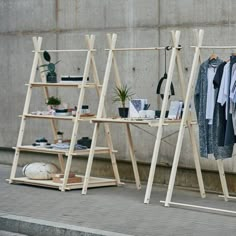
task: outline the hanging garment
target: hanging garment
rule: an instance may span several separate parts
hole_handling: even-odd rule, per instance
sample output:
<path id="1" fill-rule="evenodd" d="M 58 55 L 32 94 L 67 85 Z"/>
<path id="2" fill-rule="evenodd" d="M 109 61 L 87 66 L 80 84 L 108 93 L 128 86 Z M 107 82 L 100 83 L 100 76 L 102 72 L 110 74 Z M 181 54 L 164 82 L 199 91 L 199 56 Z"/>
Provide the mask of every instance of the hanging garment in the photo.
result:
<path id="1" fill-rule="evenodd" d="M 223 159 L 232 157 L 233 151 L 233 145 L 231 145 L 225 146 L 224 143 L 225 139 L 226 123 L 226 119 L 225 114 L 226 104 L 222 105 L 216 102 L 215 104 L 214 116 L 213 120 L 214 126 L 218 127 L 217 128 L 213 130 L 213 144 L 215 148 L 214 149 L 214 155 L 216 159 Z M 222 62 L 224 63 L 220 64 L 216 72 L 215 76 L 213 80 L 214 87 L 215 89 L 216 101 L 219 95 L 219 91 L 223 82 L 222 81 L 223 73 L 225 68 L 228 68 L 225 66 L 227 62 Z"/>
<path id="2" fill-rule="evenodd" d="M 206 106 L 208 86 L 208 80 L 207 76 L 208 69 L 212 62 L 210 59 L 208 59 L 200 65 L 198 77 L 196 85 L 195 90 L 194 100 L 198 123 L 199 125 L 199 136 L 200 152 L 200 156 L 207 158 L 209 154 L 214 154 L 215 159 L 221 159 L 228 158 L 232 156 L 232 147 L 225 146 L 220 148 L 217 144 L 218 140 L 217 126 L 219 121 L 218 116 L 215 115 L 216 109 L 214 109 L 213 123 L 210 125 L 207 123 L 209 122 L 206 118 Z M 213 62 L 218 67 L 223 61 L 218 58 Z M 218 95 L 218 89 L 215 94 L 215 98 L 214 105 L 216 102 L 216 98 Z"/>
<path id="3" fill-rule="evenodd" d="M 225 105 L 226 107 L 224 113 L 225 111 L 225 117 L 226 121 L 227 119 L 228 98 L 229 94 L 228 93 L 229 80 L 230 76 L 230 62 L 228 62 L 225 66 L 224 68 L 222 77 L 220 86 L 219 91 L 217 102 L 221 104 L 221 106 Z"/>
<path id="4" fill-rule="evenodd" d="M 206 119 L 208 120 L 208 124 L 212 124 L 213 122 L 213 117 L 215 102 L 215 91 L 213 83 L 213 80 L 216 72 L 217 66 L 213 64 L 209 64 L 209 66 L 207 70 L 207 93 L 206 110 Z"/>
<path id="5" fill-rule="evenodd" d="M 232 70 L 231 78 L 230 91 L 230 112 L 232 115 L 232 120 L 234 132 L 234 135 L 236 135 L 236 110 L 235 106 L 236 100 L 236 62 L 234 65 L 233 63 Z"/>
<path id="6" fill-rule="evenodd" d="M 220 146 L 224 146 L 225 135 L 226 127 L 226 118 L 225 116 L 226 104 L 220 105 L 218 102 L 215 104 L 215 111 L 217 116 L 218 114 L 218 120 L 217 133 L 221 135 L 218 135 L 218 140 L 217 145 Z M 216 91 L 216 97 L 217 101 L 219 100 L 220 89 L 221 87 L 221 92 L 223 91 L 222 86 L 223 71 L 225 71 L 224 67 L 225 69 L 226 62 L 222 62 L 224 63 L 220 64 L 213 80 L 214 87 Z"/>
<path id="7" fill-rule="evenodd" d="M 206 118 L 206 103 L 207 99 L 208 79 L 207 81 L 208 69 L 214 61 L 214 65 L 218 67 L 223 61 L 218 58 L 214 60 L 210 60 L 210 58 L 204 62 L 200 65 L 199 72 L 196 84 L 194 98 L 195 107 L 199 128 L 199 136 L 200 152 L 200 156 L 203 157 L 207 158 L 209 154 L 213 153 L 213 128 L 217 128 L 213 125 L 215 124 L 210 125 L 209 126 L 208 121 Z"/>
<path id="8" fill-rule="evenodd" d="M 234 145 L 232 144 L 236 143 L 236 136 L 234 134 L 233 124 L 232 117 L 232 112 L 230 113 L 230 88 L 232 73 L 232 68 L 233 66 L 236 62 L 236 56 L 231 56 L 230 59 L 230 64 L 229 77 L 229 81 L 227 89 L 228 97 L 227 99 L 228 103 L 226 104 L 226 108 L 227 116 L 226 115 L 227 120 L 225 136 L 225 143 L 223 143 L 227 146 L 230 145 Z M 228 107 L 227 105 L 228 104 Z M 231 110 L 232 111 L 232 108 Z"/>
<path id="9" fill-rule="evenodd" d="M 231 82 L 230 87 L 230 100 L 234 103 L 236 103 L 236 64 L 234 64 L 232 68 Z"/>

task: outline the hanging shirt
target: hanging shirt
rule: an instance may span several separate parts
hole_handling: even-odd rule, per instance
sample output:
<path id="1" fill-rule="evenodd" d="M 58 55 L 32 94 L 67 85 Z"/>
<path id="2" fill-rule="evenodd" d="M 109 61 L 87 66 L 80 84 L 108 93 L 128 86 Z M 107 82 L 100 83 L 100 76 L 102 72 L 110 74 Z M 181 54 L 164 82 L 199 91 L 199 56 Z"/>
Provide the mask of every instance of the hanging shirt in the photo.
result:
<path id="1" fill-rule="evenodd" d="M 225 115 L 226 103 L 222 106 L 218 103 L 216 102 L 214 111 L 213 124 L 214 128 L 213 130 L 213 134 L 214 140 L 213 138 L 214 144 L 214 154 L 217 160 L 218 159 L 223 159 L 232 157 L 233 149 L 233 145 L 229 145 L 225 146 L 225 142 L 226 128 L 227 122 L 225 118 Z M 223 62 L 223 63 L 218 66 L 220 67 L 218 67 L 213 81 L 215 90 L 216 99 L 217 101 L 220 86 L 221 86 L 222 77 L 224 68 L 227 62 Z"/>
<path id="2" fill-rule="evenodd" d="M 211 65 L 209 65 L 209 67 L 207 71 L 207 95 L 206 112 L 206 118 L 208 121 L 209 119 L 208 124 L 212 125 L 213 120 L 213 116 L 215 103 L 215 91 L 213 83 L 213 81 L 216 71 L 216 67 Z"/>
<path id="3" fill-rule="evenodd" d="M 213 132 L 216 128 L 214 124 L 209 126 L 208 121 L 206 118 L 206 105 L 207 101 L 208 81 L 207 77 L 208 73 L 208 68 L 211 67 L 211 62 L 213 62 L 209 59 L 208 59 L 200 65 L 198 76 L 195 88 L 194 101 L 197 118 L 198 122 L 199 132 L 199 140 L 200 152 L 200 156 L 203 157 L 207 158 L 208 154 L 215 153 L 214 149 L 218 146 L 215 143 L 216 137 L 214 137 Z M 219 66 L 222 62 L 218 57 L 214 62 L 215 65 Z"/>
<path id="4" fill-rule="evenodd" d="M 226 122 L 225 113 L 226 105 L 224 104 L 223 106 L 220 104 L 216 102 L 215 107 L 215 115 L 219 117 L 217 119 L 219 123 L 217 126 L 217 134 L 221 134 L 219 135 L 218 136 L 218 140 L 217 145 L 223 147 L 224 145 L 225 136 L 226 126 Z M 219 92 L 221 85 L 224 68 L 226 64 L 226 62 L 222 62 L 224 63 L 220 64 L 215 75 L 213 82 L 216 94 L 216 99 L 218 99 L 219 93 Z"/>
<path id="5" fill-rule="evenodd" d="M 230 112 L 232 115 L 232 120 L 234 132 L 234 135 L 236 135 L 236 111 L 235 107 L 236 99 L 236 64 L 233 64 L 232 69 L 231 77 L 230 92 Z"/>
<path id="6" fill-rule="evenodd" d="M 236 65 L 235 63 L 232 67 L 232 71 L 230 89 L 230 98 L 233 103 L 236 103 Z"/>
<path id="7" fill-rule="evenodd" d="M 233 146 L 221 146 L 223 147 L 218 146 L 218 135 L 222 135 L 218 131 L 217 127 L 219 126 L 218 111 L 220 104 L 217 105 L 215 100 L 216 105 L 214 111 L 213 120 L 213 124 L 211 125 L 208 124 L 208 120 L 206 120 L 206 111 L 207 89 L 208 85 L 207 76 L 208 69 L 211 64 L 211 60 L 209 59 L 200 65 L 199 72 L 196 84 L 194 97 L 194 101 L 197 118 L 198 122 L 199 132 L 199 136 L 200 156 L 203 157 L 208 158 L 209 154 L 213 153 L 216 160 L 217 159 L 223 159 L 232 157 Z M 224 65 L 223 64 L 218 72 L 218 67 L 216 73 L 217 77 L 214 84 L 219 84 L 221 80 L 220 79 L 223 69 Z M 224 62 L 218 58 L 215 60 L 215 64 L 220 65 Z M 219 96 L 218 95 L 218 88 L 215 92 L 215 97 Z M 225 112 L 222 113 L 225 114 Z"/>
<path id="8" fill-rule="evenodd" d="M 227 116 L 228 100 L 228 90 L 230 74 L 230 62 L 228 62 L 224 67 L 223 73 L 221 81 L 220 88 L 218 96 L 217 102 L 221 104 L 222 107 L 225 103 L 226 104 L 225 115 L 227 121 Z"/>
<path id="9" fill-rule="evenodd" d="M 232 75 L 232 71 L 233 67 L 236 62 L 236 56 L 232 55 L 231 57 L 230 55 L 230 64 L 229 77 L 227 91 L 228 89 L 228 96 L 226 105 L 227 119 L 226 129 L 225 136 L 225 145 L 234 145 L 232 144 L 236 143 L 236 136 L 234 134 L 233 124 L 232 117 L 232 109 L 230 109 L 230 87 Z"/>

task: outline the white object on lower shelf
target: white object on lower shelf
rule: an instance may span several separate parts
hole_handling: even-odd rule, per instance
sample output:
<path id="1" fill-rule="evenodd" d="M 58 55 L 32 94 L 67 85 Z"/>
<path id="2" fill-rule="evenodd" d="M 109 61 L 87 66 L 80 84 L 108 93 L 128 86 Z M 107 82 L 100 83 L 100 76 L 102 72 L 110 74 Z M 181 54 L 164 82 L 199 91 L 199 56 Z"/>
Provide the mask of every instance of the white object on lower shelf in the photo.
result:
<path id="1" fill-rule="evenodd" d="M 52 174 L 58 173 L 59 170 L 58 169 L 55 165 L 51 163 L 35 162 L 36 163 L 31 163 L 24 166 L 22 170 L 23 175 L 29 178 L 30 179 L 44 180 L 48 180 L 52 179 Z"/>

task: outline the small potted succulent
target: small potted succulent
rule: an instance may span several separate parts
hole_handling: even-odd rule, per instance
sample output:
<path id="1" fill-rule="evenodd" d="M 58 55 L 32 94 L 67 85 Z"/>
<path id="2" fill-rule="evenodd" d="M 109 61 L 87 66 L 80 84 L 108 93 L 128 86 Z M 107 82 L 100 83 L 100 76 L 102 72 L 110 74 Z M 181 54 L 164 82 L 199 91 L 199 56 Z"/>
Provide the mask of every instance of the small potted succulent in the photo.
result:
<path id="1" fill-rule="evenodd" d="M 48 98 L 46 102 L 47 105 L 50 106 L 51 109 L 55 109 L 61 104 L 61 100 L 59 98 L 52 96 L 48 97 Z"/>
<path id="2" fill-rule="evenodd" d="M 57 83 L 57 75 L 55 71 L 55 65 L 60 62 L 58 60 L 56 63 L 52 63 L 51 61 L 51 57 L 49 53 L 46 51 L 44 51 L 43 54 L 44 59 L 49 63 L 47 64 L 42 65 L 39 67 L 47 67 L 47 69 L 41 72 L 47 72 L 46 78 L 48 83 Z"/>
<path id="3" fill-rule="evenodd" d="M 114 90 L 113 102 L 120 102 L 122 106 L 118 108 L 120 117 L 124 118 L 128 117 L 129 108 L 125 106 L 126 101 L 127 101 L 131 100 L 134 93 L 131 92 L 131 88 L 126 85 L 122 85 L 120 86 L 116 86 Z"/>

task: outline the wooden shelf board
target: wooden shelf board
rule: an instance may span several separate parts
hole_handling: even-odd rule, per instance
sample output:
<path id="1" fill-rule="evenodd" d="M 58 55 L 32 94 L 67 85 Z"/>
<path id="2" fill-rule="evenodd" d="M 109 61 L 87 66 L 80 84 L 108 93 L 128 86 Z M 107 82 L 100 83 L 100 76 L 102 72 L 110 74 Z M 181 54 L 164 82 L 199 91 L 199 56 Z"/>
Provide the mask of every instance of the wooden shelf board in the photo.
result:
<path id="1" fill-rule="evenodd" d="M 53 119 L 64 120 L 68 120 L 73 121 L 71 120 L 75 119 L 75 116 L 64 116 L 48 115 L 37 115 L 29 114 L 25 114 L 24 116 L 27 118 L 31 118 L 48 119 Z M 79 121 L 90 121 L 90 120 L 95 118 L 96 117 L 95 115 L 93 116 L 89 115 L 91 116 L 86 116 L 82 115 L 78 120 Z M 18 117 L 22 117 L 23 115 L 21 115 Z"/>
<path id="2" fill-rule="evenodd" d="M 50 83 L 36 82 L 32 82 L 34 83 L 29 84 L 25 84 L 29 86 L 30 85 L 33 87 L 76 87 L 81 88 L 82 86 L 82 82 L 78 83 L 74 82 L 66 82 Z M 86 82 L 85 87 L 87 88 L 91 88 L 89 87 L 93 88 L 97 86 L 96 85 L 95 83 L 90 83 Z M 100 88 L 100 85 L 99 86 Z"/>
<path id="3" fill-rule="evenodd" d="M 52 119 L 67 120 L 72 120 L 76 117 L 70 116 L 62 116 L 46 115 L 39 115 L 28 114 L 24 115 L 25 117 L 29 118 L 33 118 L 48 119 Z M 19 116 L 22 117 L 22 116 L 23 115 Z"/>
<path id="4" fill-rule="evenodd" d="M 130 118 L 94 118 L 96 119 L 91 119 L 92 122 L 97 123 L 118 123 L 137 124 L 141 124 L 153 126 L 158 126 L 159 124 L 159 119 L 142 119 L 136 118 L 138 119 Z M 178 124 L 182 121 L 180 120 L 170 120 L 166 119 L 164 122 L 164 125 L 174 124 Z"/>
<path id="5" fill-rule="evenodd" d="M 30 179 L 26 177 L 17 177 L 12 179 L 12 183 L 16 183 L 23 184 L 39 186 L 44 187 L 54 188 L 61 189 L 62 183 L 55 183 L 51 180 L 36 180 Z M 115 179 L 99 178 L 95 177 L 91 177 L 90 176 L 88 188 L 94 187 L 113 186 L 117 186 L 117 183 Z M 82 182 L 78 183 L 71 183 L 66 185 L 66 190 L 78 189 L 82 189 L 83 187 L 83 179 Z M 78 177 L 82 177 L 82 180 L 84 176 L 77 175 Z M 6 180 L 9 181 L 9 180 L 10 179 Z"/>
<path id="6" fill-rule="evenodd" d="M 22 151 L 35 152 L 45 153 L 52 154 L 61 154 L 68 155 L 68 149 L 64 150 L 58 149 L 54 149 L 42 147 L 39 146 L 35 147 L 31 145 L 25 145 L 23 146 L 19 146 L 18 149 Z M 83 149 L 81 150 L 75 150 L 72 154 L 73 156 L 88 155 L 90 151 L 90 149 Z M 95 149 L 95 153 L 98 154 L 102 154 L 109 153 L 110 149 L 107 147 L 96 147 Z M 118 152 L 115 150 L 113 150 L 113 152 Z M 16 149 L 16 147 L 12 147 L 15 149 Z"/>

